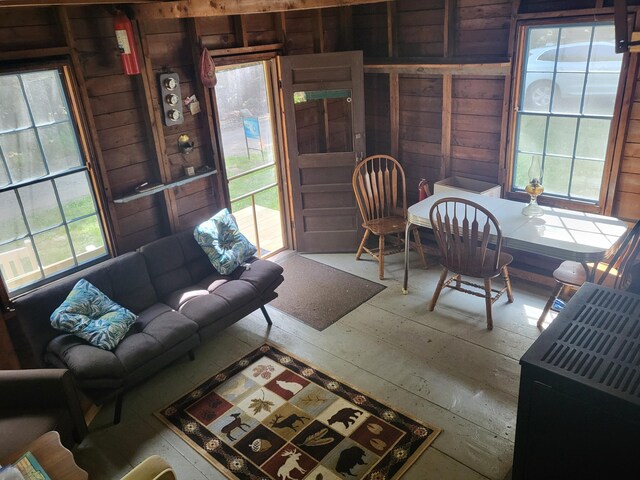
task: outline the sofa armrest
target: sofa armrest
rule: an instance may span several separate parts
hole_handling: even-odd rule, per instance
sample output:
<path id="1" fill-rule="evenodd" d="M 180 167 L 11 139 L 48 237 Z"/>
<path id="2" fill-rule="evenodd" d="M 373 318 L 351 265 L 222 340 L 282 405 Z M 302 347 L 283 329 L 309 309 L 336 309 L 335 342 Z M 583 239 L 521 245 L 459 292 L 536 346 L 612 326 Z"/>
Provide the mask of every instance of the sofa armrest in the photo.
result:
<path id="1" fill-rule="evenodd" d="M 79 441 L 88 433 L 76 386 L 73 376 L 69 370 L 63 369 L 25 369 L 21 370 L 0 370 L 0 390 L 9 394 L 0 395 L 0 410 L 13 410 L 48 409 L 55 407 L 66 409 L 72 420 L 76 440 Z"/>

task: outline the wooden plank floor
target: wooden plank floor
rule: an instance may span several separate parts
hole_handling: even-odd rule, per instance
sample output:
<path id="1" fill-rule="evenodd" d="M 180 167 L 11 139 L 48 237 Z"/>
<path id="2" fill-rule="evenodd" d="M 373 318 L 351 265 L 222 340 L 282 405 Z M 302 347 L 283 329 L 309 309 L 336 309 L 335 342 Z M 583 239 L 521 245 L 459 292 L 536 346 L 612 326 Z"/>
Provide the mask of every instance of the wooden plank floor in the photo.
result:
<path id="1" fill-rule="evenodd" d="M 91 434 L 74 450 L 79 465 L 88 471 L 92 480 L 117 479 L 149 455 L 160 454 L 176 469 L 179 478 L 192 480 L 225 478 L 218 471 L 151 414 L 233 361 L 266 341 L 279 346 L 418 418 L 426 420 L 443 428 L 443 432 L 403 478 L 407 480 L 438 479 L 505 479 L 509 474 L 512 460 L 519 376 L 518 360 L 538 335 L 535 324 L 549 292 L 515 280 L 515 303 L 508 304 L 502 298 L 494 306 L 494 331 L 486 331 L 483 299 L 452 291 L 444 292 L 434 312 L 427 312 L 425 305 L 434 288 L 440 269 L 433 264 L 429 270 L 420 269 L 418 259 L 413 256 L 408 295 L 401 295 L 402 255 L 387 256 L 385 284 L 387 288 L 321 333 L 268 306 L 274 325 L 269 330 L 260 312 L 253 313 L 198 348 L 195 362 L 182 361 L 169 367 L 129 393 L 125 398 L 122 423 L 116 426 L 110 425 L 113 405 L 105 406 L 90 426 Z M 309 257 L 377 282 L 377 264 L 365 258 L 357 263 L 352 254 L 332 254 Z"/>
<path id="2" fill-rule="evenodd" d="M 276 210 L 267 208 L 260 205 L 256 205 L 256 214 L 258 226 L 258 233 L 260 240 L 260 247 L 263 252 L 274 252 L 284 248 L 281 219 L 281 213 Z M 240 230 L 250 242 L 257 246 L 258 244 L 256 237 L 252 207 L 250 206 L 232 213 L 233 214 Z"/>

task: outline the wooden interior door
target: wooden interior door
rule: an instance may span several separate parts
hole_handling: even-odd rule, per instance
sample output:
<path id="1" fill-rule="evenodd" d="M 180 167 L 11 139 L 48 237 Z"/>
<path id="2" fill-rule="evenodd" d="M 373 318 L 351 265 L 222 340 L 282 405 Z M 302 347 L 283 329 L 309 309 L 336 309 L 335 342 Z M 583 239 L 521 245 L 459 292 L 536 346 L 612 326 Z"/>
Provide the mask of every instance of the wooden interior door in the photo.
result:
<path id="1" fill-rule="evenodd" d="M 351 182 L 355 163 L 365 155 L 365 128 L 362 51 L 279 57 L 279 70 L 286 139 L 287 166 L 290 188 L 295 249 L 300 252 L 347 252 L 356 250 L 362 233 L 359 217 Z"/>

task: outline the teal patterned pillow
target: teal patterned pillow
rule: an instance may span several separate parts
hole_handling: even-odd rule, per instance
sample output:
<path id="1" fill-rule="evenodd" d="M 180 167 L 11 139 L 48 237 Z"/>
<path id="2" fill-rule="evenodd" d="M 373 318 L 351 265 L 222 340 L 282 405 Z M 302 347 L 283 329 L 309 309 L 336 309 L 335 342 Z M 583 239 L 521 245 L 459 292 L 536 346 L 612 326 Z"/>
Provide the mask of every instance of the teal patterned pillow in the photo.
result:
<path id="1" fill-rule="evenodd" d="M 211 262 L 218 272 L 223 275 L 229 274 L 257 252 L 256 248 L 239 230 L 235 221 L 227 209 L 223 209 L 210 219 L 197 226 L 194 231 L 194 236 L 197 242 L 203 249 Z"/>
<path id="2" fill-rule="evenodd" d="M 113 349 L 126 334 L 137 318 L 135 314 L 111 300 L 102 292 L 85 279 L 81 279 L 76 284 L 63 303 L 51 315 L 50 320 L 53 327 L 75 335 L 102 349 L 109 350 Z"/>

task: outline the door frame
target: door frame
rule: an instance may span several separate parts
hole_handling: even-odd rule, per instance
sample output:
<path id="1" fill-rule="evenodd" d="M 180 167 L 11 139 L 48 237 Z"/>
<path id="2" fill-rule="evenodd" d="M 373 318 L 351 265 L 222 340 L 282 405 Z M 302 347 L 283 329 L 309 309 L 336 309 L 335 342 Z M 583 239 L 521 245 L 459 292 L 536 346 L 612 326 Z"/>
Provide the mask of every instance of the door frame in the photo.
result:
<path id="1" fill-rule="evenodd" d="M 222 67 L 259 62 L 266 62 L 265 77 L 267 83 L 266 87 L 267 99 L 272 116 L 273 144 L 273 153 L 276 164 L 276 173 L 282 221 L 282 233 L 284 245 L 281 249 L 274 253 L 293 248 L 293 237 L 290 204 L 290 187 L 287 172 L 283 127 L 281 115 L 282 110 L 278 85 L 277 60 L 278 52 L 274 51 L 258 54 L 236 55 L 225 57 L 212 57 L 217 67 Z M 231 207 L 224 152 L 222 145 L 222 133 L 220 127 L 216 91 L 214 86 L 211 91 L 218 148 L 221 160 L 223 183 L 225 190 L 222 194 L 223 203 L 231 211 Z"/>

